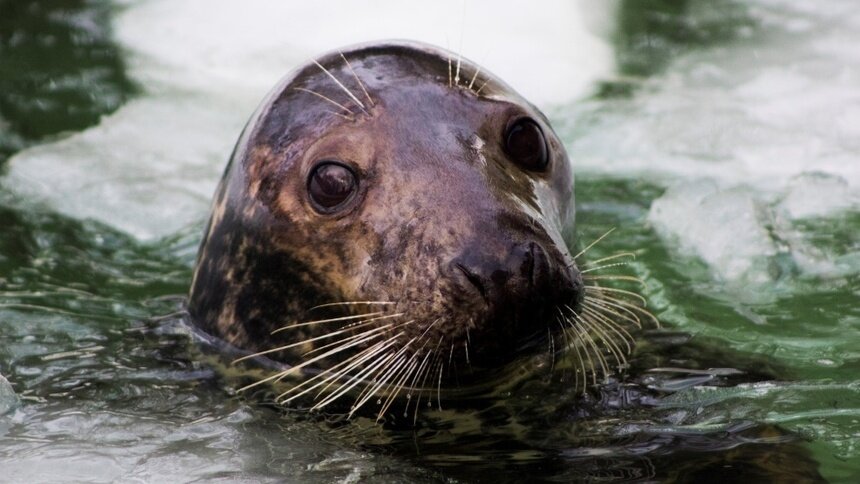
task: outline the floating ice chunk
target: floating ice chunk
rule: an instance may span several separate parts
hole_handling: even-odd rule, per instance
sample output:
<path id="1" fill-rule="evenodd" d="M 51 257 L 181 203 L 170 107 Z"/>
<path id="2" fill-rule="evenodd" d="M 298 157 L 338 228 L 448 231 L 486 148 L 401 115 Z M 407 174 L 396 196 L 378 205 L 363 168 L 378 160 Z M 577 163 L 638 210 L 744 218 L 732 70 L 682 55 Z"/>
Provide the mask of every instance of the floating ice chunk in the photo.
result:
<path id="1" fill-rule="evenodd" d="M 860 208 L 860 192 L 851 188 L 843 178 L 822 173 L 806 173 L 793 178 L 788 187 L 778 206 L 792 219 L 797 219 L 815 217 L 822 217 L 853 208 Z"/>
<path id="2" fill-rule="evenodd" d="M 240 120 L 222 116 L 227 107 L 212 100 L 207 103 L 193 97 L 163 95 L 158 98 L 146 98 L 134 100 L 96 127 L 52 144 L 34 147 L 14 158 L 10 173 L 0 180 L 0 186 L 30 200 L 40 202 L 76 218 L 91 218 L 115 227 L 141 239 L 152 239 L 172 233 L 204 216 L 216 183 L 234 141 L 230 133 L 237 133 L 241 128 Z"/>
<path id="3" fill-rule="evenodd" d="M 675 240 L 685 253 L 697 256 L 707 263 L 718 277 L 724 280 L 749 282 L 755 284 L 767 283 L 773 279 L 769 271 L 769 258 L 777 253 L 777 246 L 766 229 L 763 219 L 767 216 L 753 190 L 745 186 L 738 186 L 722 191 L 714 181 L 703 180 L 682 183 L 671 188 L 662 196 L 654 201 L 649 212 L 648 219 L 662 236 Z"/>
<path id="4" fill-rule="evenodd" d="M 15 409 L 20 403 L 19 399 L 12 387 L 11 383 L 0 373 L 0 416 L 4 415 Z"/>
<path id="5" fill-rule="evenodd" d="M 766 191 L 743 184 L 718 183 L 711 179 L 679 182 L 653 201 L 647 218 L 660 236 L 686 253 L 699 258 L 707 264 L 717 279 L 730 283 L 736 289 L 765 286 L 787 275 L 806 277 L 835 278 L 855 273 L 860 269 L 860 254 L 833 252 L 817 247 L 814 241 L 796 226 L 795 221 L 812 217 L 827 217 L 860 207 L 860 195 L 839 177 L 817 173 L 809 173 L 795 177 L 785 190 Z"/>

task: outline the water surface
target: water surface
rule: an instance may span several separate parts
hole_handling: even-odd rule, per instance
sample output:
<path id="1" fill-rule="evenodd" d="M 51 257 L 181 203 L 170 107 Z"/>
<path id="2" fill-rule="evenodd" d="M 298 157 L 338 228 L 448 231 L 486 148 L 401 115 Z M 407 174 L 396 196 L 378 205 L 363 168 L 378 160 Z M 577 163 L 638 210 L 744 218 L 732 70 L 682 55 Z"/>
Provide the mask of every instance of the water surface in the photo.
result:
<path id="1" fill-rule="evenodd" d="M 628 249 L 638 254 L 631 269 L 646 281 L 645 291 L 667 332 L 645 337 L 631 379 L 644 393 L 609 385 L 605 399 L 643 398 L 602 412 L 576 414 L 597 404 L 571 401 L 562 384 L 522 386 L 505 405 L 482 412 L 486 433 L 525 421 L 532 431 L 469 440 L 443 433 L 422 436 L 422 443 L 370 449 L 356 445 L 356 437 L 375 431 L 361 422 L 339 430 L 265 404 L 265 397 L 236 396 L 237 381 L 224 374 L 192 344 L 179 318 L 211 192 L 247 113 L 293 58 L 259 42 L 266 34 L 231 37 L 231 51 L 220 59 L 206 43 L 213 31 L 180 29 L 195 23 L 201 6 L 194 2 L 0 2 L 0 375 L 0 459 L 5 479 L 20 482 L 194 481 L 436 481 L 451 477 L 474 481 L 503 470 L 508 477 L 566 480 L 590 477 L 695 479 L 717 462 L 773 459 L 818 464 L 818 472 L 835 483 L 860 479 L 860 55 L 860 9 L 852 1 L 829 0 L 808 5 L 776 0 L 731 3 L 623 1 L 584 30 L 585 15 L 570 19 L 572 34 L 594 43 L 584 54 L 561 49 L 554 54 L 580 56 L 584 73 L 573 101 L 557 93 L 539 101 L 563 136 L 576 167 L 579 238 L 591 241 L 615 226 L 614 234 L 594 249 L 595 258 Z M 746 370 L 745 376 L 648 373 L 647 369 L 666 365 L 667 354 L 677 356 L 673 366 L 711 362 Z M 189 36 L 187 50 L 143 34 L 160 24 Z M 206 6 L 215 24 L 231 21 L 220 1 Z M 556 412 L 532 411 L 540 398 L 556 399 Z M 249 9 L 282 9 L 287 8 L 255 3 Z M 240 69 L 224 59 L 246 58 Z M 522 90 L 540 90 L 525 79 Z"/>

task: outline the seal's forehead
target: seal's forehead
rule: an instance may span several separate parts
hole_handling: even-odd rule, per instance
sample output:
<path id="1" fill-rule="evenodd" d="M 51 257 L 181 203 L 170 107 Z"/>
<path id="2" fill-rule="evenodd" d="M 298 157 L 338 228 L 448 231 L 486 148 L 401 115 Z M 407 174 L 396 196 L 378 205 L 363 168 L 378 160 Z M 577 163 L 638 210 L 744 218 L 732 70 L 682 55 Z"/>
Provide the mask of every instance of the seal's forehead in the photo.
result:
<path id="1" fill-rule="evenodd" d="M 391 88 L 407 91 L 429 85 L 437 86 L 472 94 L 489 99 L 504 99 L 519 103 L 526 102 L 501 80 L 475 63 L 452 52 L 427 44 L 403 41 L 390 41 L 380 43 L 362 44 L 331 52 L 309 61 L 288 76 L 275 90 L 279 99 L 294 98 L 297 91 L 316 97 L 315 101 L 327 102 L 327 108 L 346 113 L 343 107 L 349 108 L 364 103 L 373 104 L 372 98 L 374 94 L 380 95 Z"/>
<path id="2" fill-rule="evenodd" d="M 304 140 L 319 138 L 337 124 L 370 119 L 369 114 L 377 104 L 396 105 L 398 111 L 442 110 L 442 98 L 446 97 L 447 106 L 461 112 L 478 107 L 472 101 L 492 100 L 509 102 L 539 112 L 502 81 L 470 61 L 451 52 L 427 44 L 397 41 L 358 45 L 331 52 L 311 60 L 288 75 L 272 90 L 251 121 L 251 138 L 258 142 L 264 141 L 274 149 L 299 150 Z M 459 101 L 447 96 L 454 93 L 461 94 Z"/>

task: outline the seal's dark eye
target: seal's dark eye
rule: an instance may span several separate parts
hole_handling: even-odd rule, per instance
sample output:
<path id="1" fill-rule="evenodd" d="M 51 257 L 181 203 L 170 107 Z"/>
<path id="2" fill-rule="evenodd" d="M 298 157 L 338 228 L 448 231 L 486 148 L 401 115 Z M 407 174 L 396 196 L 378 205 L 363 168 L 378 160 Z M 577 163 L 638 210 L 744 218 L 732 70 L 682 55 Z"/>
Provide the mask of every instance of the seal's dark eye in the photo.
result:
<path id="1" fill-rule="evenodd" d="M 548 156 L 548 150 L 542 130 L 534 120 L 527 118 L 522 118 L 511 124 L 507 129 L 505 135 L 505 151 L 517 163 L 530 170 L 541 171 L 547 167 L 549 161 Z"/>
<path id="2" fill-rule="evenodd" d="M 321 212 L 330 213 L 350 199 L 357 190 L 358 184 L 354 172 L 346 166 L 332 161 L 323 161 L 316 165 L 309 176 L 307 188 L 311 199 Z"/>

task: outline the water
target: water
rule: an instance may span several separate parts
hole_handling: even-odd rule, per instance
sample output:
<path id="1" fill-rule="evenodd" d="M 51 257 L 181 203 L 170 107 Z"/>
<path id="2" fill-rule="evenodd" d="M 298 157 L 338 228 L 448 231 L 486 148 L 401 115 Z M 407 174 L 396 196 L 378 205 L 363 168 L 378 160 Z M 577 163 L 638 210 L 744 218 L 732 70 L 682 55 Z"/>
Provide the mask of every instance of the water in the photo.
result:
<path id="1" fill-rule="evenodd" d="M 420 26 L 392 2 L 378 11 L 363 3 L 352 8 L 376 13 L 355 26 L 356 14 L 337 4 L 324 14 L 326 29 L 317 28 L 305 13 L 261 0 L 233 10 L 227 2 L 0 2 L 0 375 L 0 450 L 4 481 L 210 481 L 435 481 L 451 476 L 473 481 L 496 472 L 561 480 L 591 476 L 689 478 L 713 468 L 709 458 L 740 461 L 770 455 L 785 467 L 814 458 L 823 477 L 838 483 L 860 479 L 860 107 L 859 9 L 852 1 L 828 0 L 809 5 L 777 0 L 732 3 L 691 1 L 667 2 L 620 1 L 611 9 L 594 2 L 525 12 L 456 3 L 427 8 Z M 631 379 L 651 388 L 639 403 L 577 419 L 589 402 L 571 402 L 562 385 L 524 384 L 505 405 L 482 413 L 500 429 L 526 422 L 533 431 L 466 441 L 446 433 L 424 436 L 418 453 L 411 441 L 379 453 L 354 444 L 374 428 L 363 423 L 337 430 L 234 394 L 237 382 L 214 367 L 169 315 L 181 308 L 210 195 L 241 125 L 261 96 L 291 65 L 322 50 L 358 40 L 409 36 L 456 48 L 492 69 L 542 106 L 552 118 L 578 168 L 577 195 L 580 238 L 590 240 L 617 226 L 595 257 L 627 249 L 638 253 L 632 269 L 647 281 L 645 292 L 667 328 L 695 336 L 673 347 L 660 336 L 645 337 Z M 645 371 L 658 366 L 692 366 L 704 360 L 778 377 L 763 383 L 755 376 L 665 374 Z M 551 417 L 535 409 L 535 399 L 556 401 Z M 609 385 L 608 401 L 639 397 Z M 531 53 L 527 65 L 506 60 L 518 50 Z"/>

